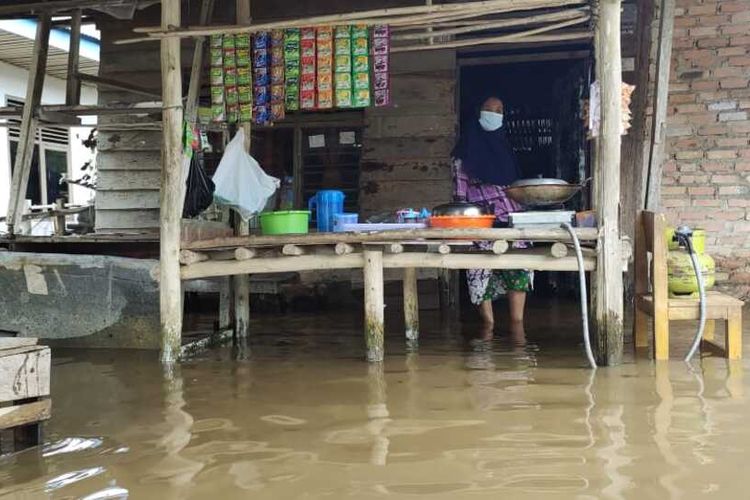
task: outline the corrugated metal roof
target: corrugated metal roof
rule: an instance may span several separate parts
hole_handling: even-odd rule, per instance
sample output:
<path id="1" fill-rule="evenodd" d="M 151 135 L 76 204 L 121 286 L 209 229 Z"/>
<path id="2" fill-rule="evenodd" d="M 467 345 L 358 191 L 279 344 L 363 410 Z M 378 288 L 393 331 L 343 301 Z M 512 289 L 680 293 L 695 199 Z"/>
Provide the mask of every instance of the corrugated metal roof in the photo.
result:
<path id="1" fill-rule="evenodd" d="M 34 41 L 22 36 L 2 30 L 0 30 L 0 61 L 20 67 L 29 70 Z M 48 51 L 47 70 L 47 74 L 53 76 L 64 79 L 67 77 L 67 63 L 68 55 L 67 51 L 54 47 L 50 46 Z M 99 61 L 91 60 L 80 56 L 79 65 L 79 72 L 98 76 Z"/>

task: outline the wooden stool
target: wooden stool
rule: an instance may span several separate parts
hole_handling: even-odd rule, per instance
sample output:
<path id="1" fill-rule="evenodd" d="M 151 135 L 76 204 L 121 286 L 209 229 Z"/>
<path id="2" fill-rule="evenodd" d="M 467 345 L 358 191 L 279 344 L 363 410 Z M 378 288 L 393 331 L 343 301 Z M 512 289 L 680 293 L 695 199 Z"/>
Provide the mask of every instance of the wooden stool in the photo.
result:
<path id="1" fill-rule="evenodd" d="M 664 215 L 646 211 L 639 213 L 636 226 L 635 251 L 635 271 L 636 285 L 634 336 L 636 348 L 648 346 L 648 318 L 653 317 L 654 355 L 657 360 L 669 360 L 669 320 L 699 320 L 699 299 L 695 297 L 672 298 L 668 296 L 667 258 L 668 252 L 665 237 L 666 221 Z M 706 324 L 703 340 L 714 345 L 715 320 L 722 320 L 726 322 L 726 336 L 723 350 L 728 359 L 742 359 L 742 312 L 743 302 L 720 292 L 710 291 L 707 293 L 706 316 Z M 650 253 L 652 258 L 652 271 L 650 281 L 648 257 Z"/>

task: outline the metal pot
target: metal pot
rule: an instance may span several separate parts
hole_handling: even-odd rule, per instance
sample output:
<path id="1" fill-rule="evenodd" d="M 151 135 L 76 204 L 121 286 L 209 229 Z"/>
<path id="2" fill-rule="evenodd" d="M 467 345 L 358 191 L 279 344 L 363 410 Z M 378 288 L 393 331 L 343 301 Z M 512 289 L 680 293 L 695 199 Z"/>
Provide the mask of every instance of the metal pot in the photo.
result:
<path id="1" fill-rule="evenodd" d="M 517 181 L 505 189 L 506 194 L 515 201 L 523 205 L 530 206 L 550 206 L 562 204 L 570 199 L 584 187 L 588 180 L 580 184 L 571 184 L 561 179 L 543 178 L 525 179 Z"/>
<path id="2" fill-rule="evenodd" d="M 450 203 L 444 204 L 435 207 L 432 212 L 432 215 L 437 217 L 444 216 L 478 216 L 491 214 L 487 208 L 474 203 L 462 202 L 454 202 Z"/>

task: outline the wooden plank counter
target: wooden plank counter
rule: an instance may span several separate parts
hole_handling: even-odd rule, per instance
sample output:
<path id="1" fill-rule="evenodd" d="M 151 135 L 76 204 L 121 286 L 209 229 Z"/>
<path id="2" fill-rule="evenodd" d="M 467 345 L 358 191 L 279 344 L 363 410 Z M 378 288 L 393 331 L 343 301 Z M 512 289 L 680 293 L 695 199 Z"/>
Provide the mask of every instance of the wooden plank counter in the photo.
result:
<path id="1" fill-rule="evenodd" d="M 418 306 L 414 271 L 419 268 L 458 269 L 523 269 L 535 271 L 578 271 L 578 263 L 572 252 L 563 251 L 571 240 L 569 233 L 561 229 L 536 229 L 494 228 L 490 229 L 427 229 L 371 232 L 365 233 L 315 233 L 298 235 L 225 237 L 191 242 L 182 245 L 180 276 L 182 280 L 227 276 L 340 269 L 363 269 L 365 285 L 365 335 L 368 361 L 381 362 L 384 356 L 383 333 L 383 270 L 390 268 L 403 269 L 406 336 L 409 342 L 418 340 Z M 582 242 L 592 245 L 599 235 L 594 228 L 577 228 L 575 233 Z M 596 268 L 596 250 L 590 247 L 584 252 L 584 269 L 591 272 Z M 513 241 L 529 241 L 537 244 L 534 248 L 512 249 Z M 472 241 L 492 241 L 491 250 L 479 250 Z"/>

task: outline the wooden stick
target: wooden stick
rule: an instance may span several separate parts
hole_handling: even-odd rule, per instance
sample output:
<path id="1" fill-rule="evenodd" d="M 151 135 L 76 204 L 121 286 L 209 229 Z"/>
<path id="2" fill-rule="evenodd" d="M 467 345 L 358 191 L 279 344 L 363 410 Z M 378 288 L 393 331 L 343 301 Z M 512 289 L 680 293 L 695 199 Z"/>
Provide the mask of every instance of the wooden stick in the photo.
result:
<path id="1" fill-rule="evenodd" d="M 560 258 L 564 257 L 568 255 L 568 247 L 565 243 L 557 242 L 550 247 L 550 255 L 556 258 Z"/>
<path id="2" fill-rule="evenodd" d="M 493 253 L 497 254 L 498 255 L 506 253 L 509 247 L 509 243 L 505 240 L 498 240 L 493 242 L 492 249 Z"/>
<path id="3" fill-rule="evenodd" d="M 209 255 L 205 253 L 182 249 L 179 253 L 179 260 L 181 264 L 185 265 L 189 265 L 205 261 L 210 259 Z"/>
<path id="4" fill-rule="evenodd" d="M 355 248 L 351 245 L 347 243 L 340 242 L 335 245 L 335 254 L 338 255 L 345 255 L 353 253 L 354 249 Z"/>
<path id="5" fill-rule="evenodd" d="M 405 326 L 405 333 L 407 341 L 414 342 L 418 340 L 419 332 L 419 306 L 418 291 L 417 270 L 414 268 L 404 268 L 403 285 L 404 314 Z"/>
<path id="6" fill-rule="evenodd" d="M 78 76 L 80 45 L 80 37 L 82 14 L 81 10 L 79 9 L 72 14 L 71 19 L 68 58 L 67 67 L 66 94 L 65 101 L 66 105 L 77 105 L 80 101 L 80 80 Z"/>
<path id="7" fill-rule="evenodd" d="M 433 31 L 430 33 L 413 33 L 407 34 L 395 35 L 391 38 L 396 41 L 405 40 L 417 40 L 430 37 L 453 36 L 459 34 L 508 27 L 518 26 L 538 23 L 543 22 L 564 20 L 574 18 L 581 15 L 585 11 L 582 9 L 569 9 L 564 11 L 523 17 L 490 21 L 482 21 L 478 24 L 437 31 Z"/>
<path id="8" fill-rule="evenodd" d="M 332 14 L 296 19 L 256 24 L 251 26 L 213 26 L 209 28 L 199 27 L 166 30 L 160 27 L 146 27 L 134 28 L 133 33 L 145 33 L 152 37 L 180 37 L 205 36 L 219 33 L 226 34 L 263 31 L 276 29 L 301 27 L 315 25 L 338 24 L 364 24 L 369 19 L 379 23 L 384 22 L 382 18 L 390 18 L 398 23 L 398 17 L 414 14 L 422 15 L 436 13 L 467 12 L 481 10 L 493 10 L 497 12 L 520 10 L 526 10 L 584 3 L 580 0 L 484 0 L 454 4 L 442 4 L 382 9 L 336 14 Z"/>
<path id="9" fill-rule="evenodd" d="M 161 356 L 162 362 L 169 364 L 175 361 L 180 352 L 183 316 L 179 258 L 181 226 L 181 210 L 182 202 L 180 198 L 182 173 L 182 130 L 183 124 L 181 67 L 180 60 L 180 43 L 178 39 L 163 39 L 161 44 L 162 100 L 164 104 L 163 113 L 163 135 L 160 204 L 160 310 L 162 341 L 161 348 Z M 163 0 L 161 12 L 162 27 L 166 29 L 180 25 L 180 0 Z"/>
<path id="10" fill-rule="evenodd" d="M 141 95 L 155 99 L 160 98 L 159 94 L 143 87 L 124 82 L 114 79 L 96 76 L 83 73 L 77 73 L 76 77 L 79 81 L 93 83 L 97 85 Z"/>
<path id="11" fill-rule="evenodd" d="M 195 41 L 191 71 L 186 101 L 185 108 L 185 120 L 189 123 L 194 123 L 197 115 L 198 99 L 201 86 L 201 77 L 203 70 L 203 63 L 205 48 L 205 37 L 198 37 Z M 206 25 L 210 23 L 213 11 L 214 4 L 214 0 L 203 0 L 201 4 L 200 21 L 200 25 Z"/>
<path id="12" fill-rule="evenodd" d="M 22 114 L 19 138 L 10 190 L 10 198 L 6 217 L 9 234 L 14 234 L 16 226 L 20 223 L 32 164 L 34 146 L 37 124 L 35 113 L 36 108 L 40 103 L 44 82 L 49 44 L 50 25 L 51 21 L 49 14 L 44 13 L 39 16 L 27 84 L 26 94 Z"/>
<path id="13" fill-rule="evenodd" d="M 421 45 L 402 46 L 394 47 L 390 52 L 404 52 L 442 48 L 456 48 L 480 45 L 521 41 L 527 41 L 527 39 L 534 41 L 543 41 L 538 37 L 533 37 L 537 34 L 555 30 L 583 23 L 589 21 L 590 15 L 583 15 L 571 20 L 552 24 L 542 27 L 511 34 L 489 37 L 484 37 L 472 39 L 462 40 L 430 45 Z M 592 34 L 572 33 L 568 34 L 563 33 L 556 35 L 551 35 L 558 39 L 564 39 L 569 36 L 573 37 L 590 36 Z"/>
<path id="14" fill-rule="evenodd" d="M 364 261 L 363 265 L 364 279 L 365 311 L 365 337 L 367 348 L 367 360 L 371 362 L 382 362 L 384 357 L 384 291 L 383 268 L 383 255 L 381 251 L 367 249 L 363 251 Z"/>
<path id="15" fill-rule="evenodd" d="M 240 261 L 247 260 L 251 259 L 255 257 L 257 253 L 255 249 L 241 247 L 236 249 L 235 249 L 234 253 L 235 259 Z"/>
<path id="16" fill-rule="evenodd" d="M 604 365 L 615 365 L 621 363 L 623 350 L 623 281 L 619 224 L 621 139 L 621 42 L 620 38 L 621 0 L 600 0 L 599 5 L 597 57 L 598 77 L 601 87 L 601 131 L 598 141 L 598 161 L 595 167 L 594 177 L 600 180 L 596 183 L 597 219 L 600 229 L 599 233 L 597 270 L 594 282 L 596 291 L 594 313 L 597 357 Z"/>
<path id="17" fill-rule="evenodd" d="M 519 240 L 542 241 L 570 241 L 570 235 L 562 229 L 540 229 L 495 228 L 491 229 L 425 229 L 386 231 L 366 233 L 315 233 L 299 235 L 224 237 L 207 240 L 199 240 L 186 243 L 183 247 L 194 250 L 217 248 L 229 248 L 239 246 L 282 246 L 286 244 L 311 245 L 345 243 L 355 244 L 370 243 L 405 242 L 422 239 L 431 240 L 455 240 L 494 241 L 498 240 L 515 241 Z M 575 232 L 580 241 L 595 241 L 599 236 L 596 228 L 576 228 Z"/>
<path id="18" fill-rule="evenodd" d="M 645 174 L 646 185 L 644 190 L 645 198 L 643 205 L 647 210 L 656 211 L 660 205 L 660 197 L 666 135 L 666 119 L 668 103 L 668 93 L 674 25 L 675 7 L 675 0 L 661 0 L 660 16 L 656 66 L 656 76 L 654 84 L 654 95 L 652 107 L 652 114 L 648 161 Z"/>

